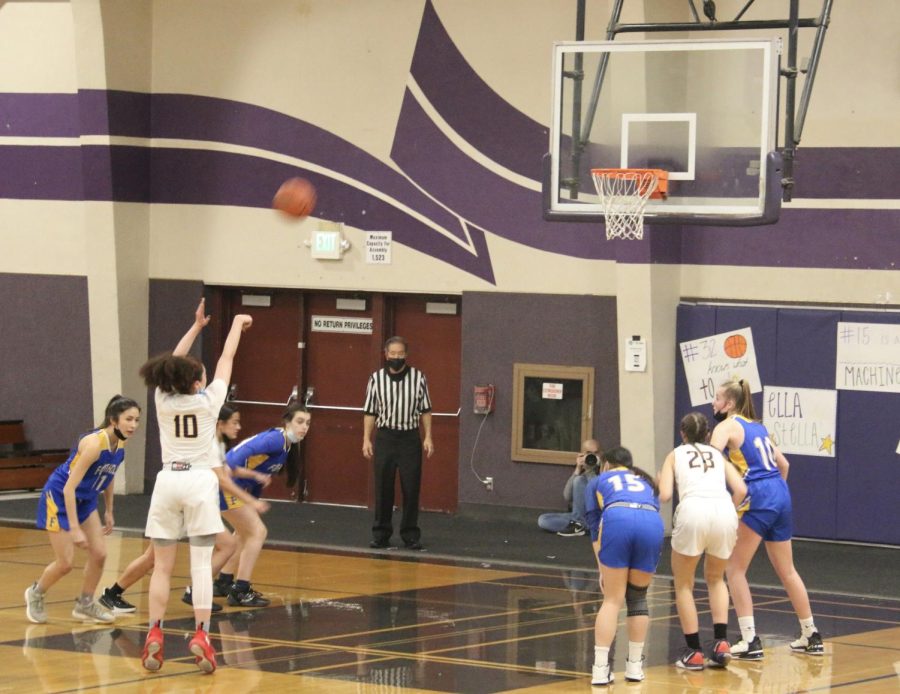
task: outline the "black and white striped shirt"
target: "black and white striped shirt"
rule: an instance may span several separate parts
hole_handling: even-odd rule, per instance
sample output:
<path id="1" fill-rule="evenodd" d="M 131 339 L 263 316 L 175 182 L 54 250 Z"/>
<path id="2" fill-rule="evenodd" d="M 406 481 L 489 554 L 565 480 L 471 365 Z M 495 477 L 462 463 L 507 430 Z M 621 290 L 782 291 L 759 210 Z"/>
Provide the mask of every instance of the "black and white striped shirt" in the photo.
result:
<path id="1" fill-rule="evenodd" d="M 376 417 L 376 427 L 403 431 L 418 429 L 420 415 L 430 412 L 432 408 L 425 375 L 415 367 L 408 367 L 400 374 L 391 374 L 387 368 L 383 368 L 373 373 L 368 382 L 364 408 L 365 414 Z"/>

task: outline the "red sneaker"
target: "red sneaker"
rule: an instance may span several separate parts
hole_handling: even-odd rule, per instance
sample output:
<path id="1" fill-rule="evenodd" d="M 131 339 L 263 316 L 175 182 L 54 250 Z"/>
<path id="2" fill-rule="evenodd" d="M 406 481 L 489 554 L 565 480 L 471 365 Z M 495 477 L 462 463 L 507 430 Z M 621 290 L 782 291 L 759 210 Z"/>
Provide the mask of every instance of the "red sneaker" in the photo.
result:
<path id="1" fill-rule="evenodd" d="M 713 667 L 726 667 L 731 660 L 732 656 L 729 643 L 725 639 L 715 640 L 710 649 L 710 656 L 707 664 Z"/>
<path id="2" fill-rule="evenodd" d="M 196 664 L 200 670 L 207 674 L 214 672 L 217 666 L 216 662 L 215 651 L 209 641 L 208 634 L 199 626 L 189 644 L 189 649 L 196 657 Z"/>
<path id="3" fill-rule="evenodd" d="M 704 658 L 701 651 L 689 648 L 685 648 L 682 655 L 674 664 L 679 668 L 690 670 L 704 670 Z"/>
<path id="4" fill-rule="evenodd" d="M 145 642 L 142 654 L 142 663 L 144 668 L 149 671 L 157 671 L 161 669 L 163 662 L 163 634 L 158 624 L 152 627 L 149 632 Z"/>

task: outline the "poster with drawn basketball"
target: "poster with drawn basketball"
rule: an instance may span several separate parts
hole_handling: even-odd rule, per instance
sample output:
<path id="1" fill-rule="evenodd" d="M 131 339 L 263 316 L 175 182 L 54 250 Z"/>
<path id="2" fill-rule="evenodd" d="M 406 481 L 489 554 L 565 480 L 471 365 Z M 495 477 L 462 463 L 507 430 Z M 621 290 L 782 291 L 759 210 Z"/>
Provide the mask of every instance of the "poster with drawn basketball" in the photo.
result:
<path id="1" fill-rule="evenodd" d="M 712 402 L 719 385 L 731 379 L 749 379 L 751 392 L 762 392 L 762 387 L 758 371 L 751 330 L 750 327 L 680 343 L 679 347 L 687 380 L 692 406 L 698 406 Z"/>
<path id="2" fill-rule="evenodd" d="M 801 388 L 765 385 L 763 394 L 762 409 L 762 420 L 775 444 L 785 453 L 834 458 L 836 454 L 836 428 L 837 390 Z"/>

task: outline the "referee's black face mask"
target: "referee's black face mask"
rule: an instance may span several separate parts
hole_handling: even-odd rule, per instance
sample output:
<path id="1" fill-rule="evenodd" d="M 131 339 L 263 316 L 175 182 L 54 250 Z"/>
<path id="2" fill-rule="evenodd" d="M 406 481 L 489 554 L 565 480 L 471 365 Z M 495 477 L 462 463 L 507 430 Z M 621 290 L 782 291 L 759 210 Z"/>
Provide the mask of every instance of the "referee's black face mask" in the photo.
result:
<path id="1" fill-rule="evenodd" d="M 399 371 L 403 369 L 406 363 L 406 358 L 387 358 L 386 361 L 387 365 L 394 371 Z"/>

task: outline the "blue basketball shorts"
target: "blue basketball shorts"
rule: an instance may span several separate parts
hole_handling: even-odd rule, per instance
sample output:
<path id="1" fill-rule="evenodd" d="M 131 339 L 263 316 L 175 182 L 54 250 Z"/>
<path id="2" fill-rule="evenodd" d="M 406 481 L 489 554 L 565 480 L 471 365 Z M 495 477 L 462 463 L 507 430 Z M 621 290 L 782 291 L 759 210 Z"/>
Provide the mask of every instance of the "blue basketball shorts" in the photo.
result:
<path id="1" fill-rule="evenodd" d="M 768 542 L 786 541 L 792 539 L 792 504 L 789 490 L 785 481 L 778 476 L 748 482 L 749 507 L 740 518 L 742 522 Z"/>
<path id="2" fill-rule="evenodd" d="M 52 489 L 44 488 L 39 498 L 36 522 L 37 527 L 52 532 L 69 531 L 70 529 L 63 493 Z M 76 505 L 79 524 L 84 523 L 91 514 L 97 509 L 99 496 L 94 496 L 90 498 L 76 498 Z"/>
<path id="3" fill-rule="evenodd" d="M 631 568 L 651 573 L 655 573 L 660 557 L 664 533 L 663 521 L 659 513 L 647 510 L 622 507 L 608 508 L 603 512 L 599 535 L 600 547 L 599 558 L 602 565 L 613 568 Z"/>

